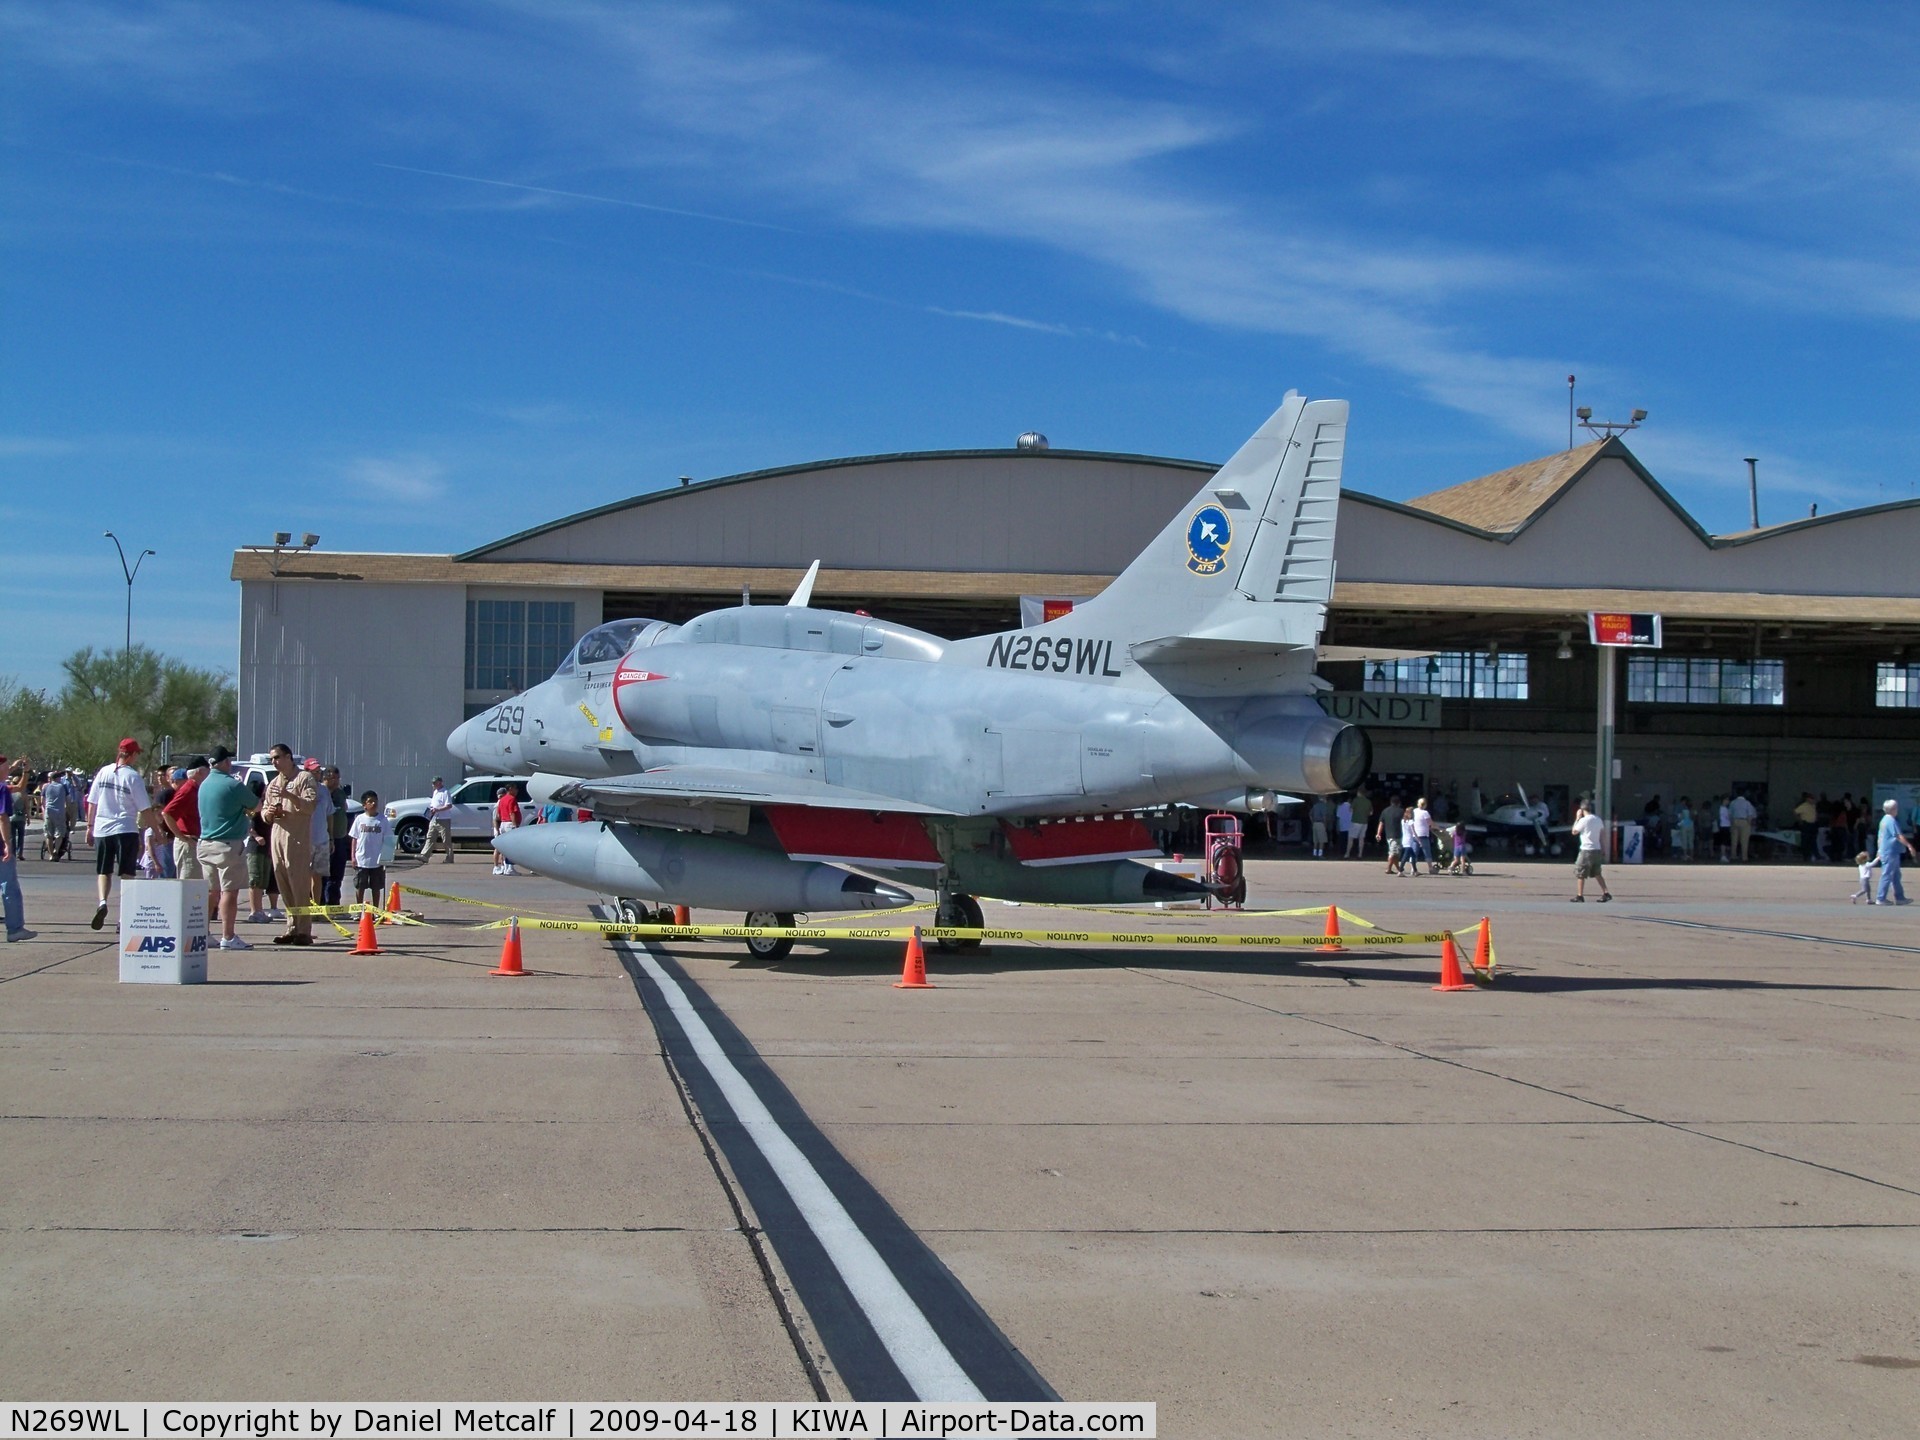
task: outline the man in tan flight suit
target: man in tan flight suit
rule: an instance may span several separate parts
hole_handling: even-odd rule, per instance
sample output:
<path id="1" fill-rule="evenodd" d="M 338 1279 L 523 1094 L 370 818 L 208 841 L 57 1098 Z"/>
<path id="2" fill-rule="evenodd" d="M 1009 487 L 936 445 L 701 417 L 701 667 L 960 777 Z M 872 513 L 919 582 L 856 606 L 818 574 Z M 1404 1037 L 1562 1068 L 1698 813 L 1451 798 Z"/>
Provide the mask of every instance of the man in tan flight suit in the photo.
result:
<path id="1" fill-rule="evenodd" d="M 259 811 L 260 818 L 271 825 L 271 858 L 282 901 L 288 916 L 288 931 L 273 938 L 274 945 L 311 946 L 312 916 L 303 912 L 312 902 L 312 817 L 318 798 L 317 774 L 299 769 L 287 744 L 277 744 L 268 752 L 277 774 L 268 783 Z"/>

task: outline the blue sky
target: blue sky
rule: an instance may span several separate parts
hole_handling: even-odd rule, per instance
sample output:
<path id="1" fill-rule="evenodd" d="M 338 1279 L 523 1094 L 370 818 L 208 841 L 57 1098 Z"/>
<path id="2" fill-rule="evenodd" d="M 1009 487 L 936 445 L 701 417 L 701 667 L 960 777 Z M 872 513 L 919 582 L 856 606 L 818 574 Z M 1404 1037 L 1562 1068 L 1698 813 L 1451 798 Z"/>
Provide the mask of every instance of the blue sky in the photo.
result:
<path id="1" fill-rule="evenodd" d="M 236 651 L 232 550 L 282 529 L 319 531 L 326 549 L 451 551 L 662 484 L 845 454 L 1000 445 L 1035 427 L 1061 446 L 1223 460 L 1290 386 L 1354 402 L 1348 484 L 1403 499 L 1565 446 L 1567 374 L 1602 418 L 1651 411 L 1629 443 L 1710 530 L 1745 526 L 1745 455 L 1761 456 L 1763 522 L 1912 495 L 1920 448 L 1913 384 L 1919 316 L 1920 9 L 1886 6 L 1265 4 L 385 3 L 0 3 L 0 673 L 51 685 L 68 650 L 120 640 L 125 589 L 105 528 L 157 551 L 137 581 L 135 639 L 225 669 Z"/>

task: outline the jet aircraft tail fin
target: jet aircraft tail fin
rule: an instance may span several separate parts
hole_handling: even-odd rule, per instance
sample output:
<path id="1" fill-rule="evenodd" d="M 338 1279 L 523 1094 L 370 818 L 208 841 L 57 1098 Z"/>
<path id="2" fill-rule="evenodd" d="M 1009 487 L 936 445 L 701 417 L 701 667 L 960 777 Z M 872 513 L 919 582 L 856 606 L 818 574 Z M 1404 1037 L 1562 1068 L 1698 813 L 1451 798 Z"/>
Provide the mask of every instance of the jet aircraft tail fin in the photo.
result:
<path id="1" fill-rule="evenodd" d="M 1334 542 L 1348 410 L 1344 400 L 1308 400 L 1290 391 L 1282 404 L 1102 593 L 1060 618 L 1032 630 L 1031 653 L 1057 656 L 1079 653 L 1080 637 L 1109 637 L 1142 666 L 1244 674 L 1249 664 L 1270 674 L 1274 658 L 1293 660 L 1281 668 L 1310 670 L 1334 582 Z M 1006 637 L 981 637 L 953 649 L 988 647 L 974 663 L 1012 664 L 1016 648 Z M 1113 677 L 1114 668 L 1104 664 L 1098 672 Z"/>

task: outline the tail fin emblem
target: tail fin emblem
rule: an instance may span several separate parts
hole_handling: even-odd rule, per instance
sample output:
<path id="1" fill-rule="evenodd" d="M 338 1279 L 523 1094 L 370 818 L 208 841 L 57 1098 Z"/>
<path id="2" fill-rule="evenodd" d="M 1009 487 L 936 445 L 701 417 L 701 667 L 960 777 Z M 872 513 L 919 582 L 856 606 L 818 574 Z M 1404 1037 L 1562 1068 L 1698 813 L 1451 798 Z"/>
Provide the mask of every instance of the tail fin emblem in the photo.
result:
<path id="1" fill-rule="evenodd" d="M 1187 532 L 1188 570 L 1200 575 L 1211 575 L 1222 569 L 1231 541 L 1231 525 L 1225 511 L 1218 505 L 1206 504 L 1192 515 Z"/>

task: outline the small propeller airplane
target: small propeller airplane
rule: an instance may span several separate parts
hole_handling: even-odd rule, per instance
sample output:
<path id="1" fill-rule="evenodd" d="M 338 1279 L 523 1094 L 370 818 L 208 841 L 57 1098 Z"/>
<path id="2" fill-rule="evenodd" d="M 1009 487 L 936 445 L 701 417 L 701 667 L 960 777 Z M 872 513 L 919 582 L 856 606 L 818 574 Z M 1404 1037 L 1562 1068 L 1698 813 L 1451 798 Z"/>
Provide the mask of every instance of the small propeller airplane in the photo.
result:
<path id="1" fill-rule="evenodd" d="M 1471 816 L 1464 822 L 1469 833 L 1519 841 L 1524 854 L 1561 854 L 1563 842 L 1551 838 L 1554 834 L 1571 835 L 1571 824 L 1549 825 L 1549 808 L 1546 802 L 1530 802 L 1523 785 L 1516 784 L 1521 803 L 1502 802 L 1484 813 Z"/>
<path id="2" fill-rule="evenodd" d="M 497 847 L 514 865 L 620 898 L 745 911 L 749 925 L 791 924 L 793 914 L 910 904 L 909 886 L 935 891 L 939 925 L 979 926 L 978 894 L 1038 903 L 1134 903 L 1209 894 L 1204 885 L 1137 862 L 1158 852 L 1138 811 L 1180 802 L 1249 814 L 1291 795 L 1351 790 L 1371 768 L 1366 732 L 1324 714 L 1313 696 L 1328 685 L 1314 674 L 1333 580 L 1333 553 L 1348 404 L 1289 393 L 1280 407 L 1101 594 L 1041 626 L 952 641 L 869 616 L 812 607 L 817 560 L 785 605 L 725 607 L 682 624 L 619 619 L 587 633 L 551 678 L 459 726 L 447 741 L 454 757 L 483 770 L 527 775 L 535 801 L 591 809 L 594 821 L 524 826 L 501 836 Z M 790 940 L 754 941 L 761 956 L 786 954 Z"/>

